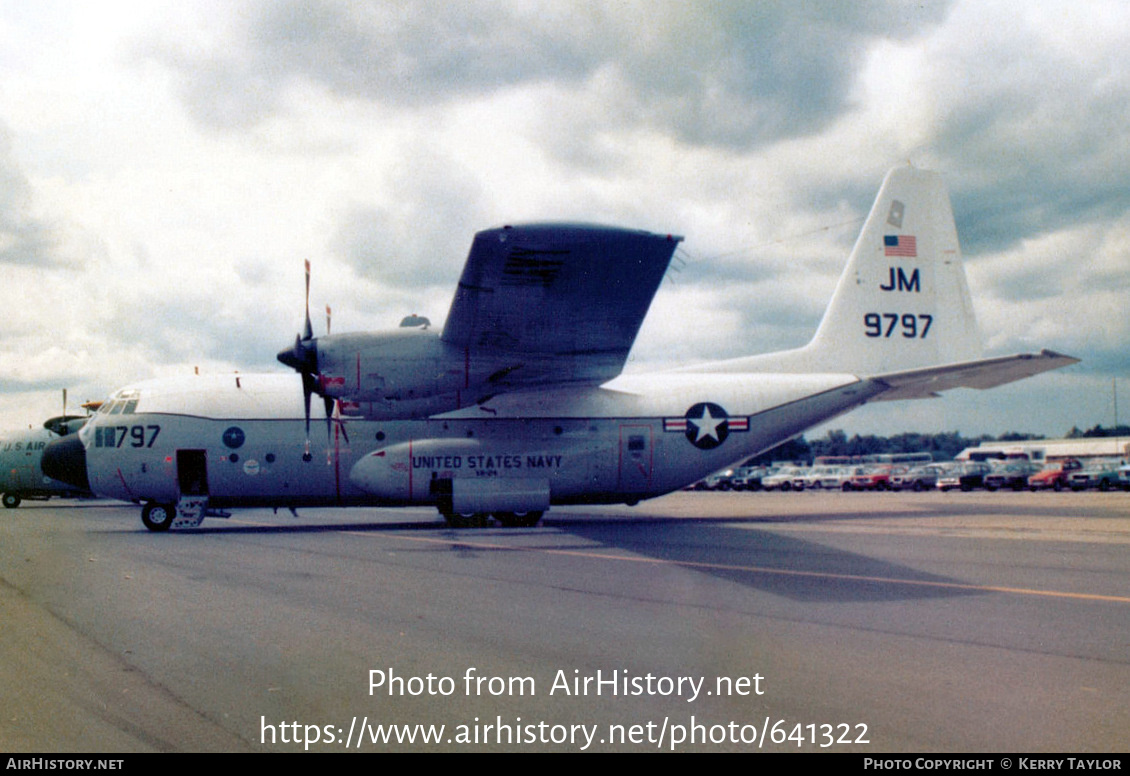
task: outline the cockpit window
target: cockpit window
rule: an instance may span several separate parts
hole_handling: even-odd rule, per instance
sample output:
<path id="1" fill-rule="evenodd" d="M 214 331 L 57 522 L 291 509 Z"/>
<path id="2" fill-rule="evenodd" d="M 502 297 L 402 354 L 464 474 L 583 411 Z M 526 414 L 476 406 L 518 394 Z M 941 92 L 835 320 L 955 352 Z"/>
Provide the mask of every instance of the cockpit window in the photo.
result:
<path id="1" fill-rule="evenodd" d="M 132 389 L 121 391 L 108 402 L 101 407 L 99 412 L 112 415 L 127 414 L 134 414 L 138 403 L 139 397 L 137 390 Z"/>

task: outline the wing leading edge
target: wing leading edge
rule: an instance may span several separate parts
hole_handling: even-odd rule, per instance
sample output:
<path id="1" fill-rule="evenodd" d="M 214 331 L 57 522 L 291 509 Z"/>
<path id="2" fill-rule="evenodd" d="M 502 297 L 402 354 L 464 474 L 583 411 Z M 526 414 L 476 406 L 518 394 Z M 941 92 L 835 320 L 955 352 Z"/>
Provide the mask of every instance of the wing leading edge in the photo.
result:
<path id="1" fill-rule="evenodd" d="M 515 379 L 526 383 L 534 370 L 547 378 L 558 363 L 567 374 L 558 377 L 604 380 L 619 374 L 681 237 L 588 224 L 534 224 L 496 228 L 476 234 L 440 339 L 475 354 L 514 358 Z"/>

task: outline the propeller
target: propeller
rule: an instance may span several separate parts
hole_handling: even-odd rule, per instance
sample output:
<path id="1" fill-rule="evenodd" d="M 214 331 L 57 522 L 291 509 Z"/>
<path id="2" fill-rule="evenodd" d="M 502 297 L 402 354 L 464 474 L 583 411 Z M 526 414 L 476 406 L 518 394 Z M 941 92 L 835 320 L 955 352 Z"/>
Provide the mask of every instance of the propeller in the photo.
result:
<path id="1" fill-rule="evenodd" d="M 310 451 L 311 396 L 318 391 L 320 380 L 318 365 L 317 343 L 314 339 L 310 314 L 310 292 L 311 270 L 310 261 L 305 260 L 305 316 L 303 332 L 296 336 L 294 346 L 278 353 L 277 357 L 280 362 L 296 370 L 301 375 L 302 379 L 305 425 L 306 436 L 303 460 L 309 462 L 312 458 Z M 332 426 L 334 419 L 335 399 L 322 394 L 327 425 L 327 437 L 332 440 Z M 331 309 L 326 305 L 327 336 L 330 331 Z M 348 438 L 344 430 L 344 424 L 337 420 L 348 443 Z"/>
<path id="2" fill-rule="evenodd" d="M 310 413 L 311 397 L 317 386 L 317 348 L 313 336 L 309 307 L 310 285 L 311 273 L 309 260 L 305 260 L 305 316 L 303 332 L 296 336 L 294 347 L 278 352 L 277 358 L 280 362 L 296 370 L 301 375 L 303 391 L 306 439 L 303 460 L 308 462 L 311 458 L 309 433 L 310 429 Z"/>
<path id="3" fill-rule="evenodd" d="M 50 418 L 43 423 L 43 427 L 56 434 L 61 437 L 66 436 L 81 427 L 82 423 L 78 423 L 74 428 L 71 424 L 76 421 L 80 421 L 85 422 L 86 417 L 79 415 L 70 416 L 67 412 L 67 388 L 62 388 L 62 415 Z"/>

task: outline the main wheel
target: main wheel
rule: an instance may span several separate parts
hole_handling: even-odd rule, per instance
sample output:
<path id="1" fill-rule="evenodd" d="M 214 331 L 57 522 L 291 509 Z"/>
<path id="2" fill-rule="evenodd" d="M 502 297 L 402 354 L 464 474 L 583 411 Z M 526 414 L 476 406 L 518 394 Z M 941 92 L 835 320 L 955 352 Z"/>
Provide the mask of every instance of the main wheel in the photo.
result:
<path id="1" fill-rule="evenodd" d="M 444 512 L 443 516 L 448 525 L 453 528 L 469 528 L 482 527 L 485 523 L 488 516 L 484 513 L 468 513 Z"/>
<path id="2" fill-rule="evenodd" d="M 150 502 L 142 508 L 141 519 L 147 529 L 153 532 L 163 532 L 169 530 L 175 518 L 176 510 L 173 505 Z"/>
<path id="3" fill-rule="evenodd" d="M 537 525 L 543 515 L 542 511 L 533 511 L 524 513 L 506 512 L 493 513 L 495 518 L 502 526 L 509 528 L 516 527 L 533 527 Z"/>
<path id="4" fill-rule="evenodd" d="M 4 493 L 2 500 L 3 506 L 10 509 L 17 508 L 21 502 L 20 496 L 14 493 Z"/>

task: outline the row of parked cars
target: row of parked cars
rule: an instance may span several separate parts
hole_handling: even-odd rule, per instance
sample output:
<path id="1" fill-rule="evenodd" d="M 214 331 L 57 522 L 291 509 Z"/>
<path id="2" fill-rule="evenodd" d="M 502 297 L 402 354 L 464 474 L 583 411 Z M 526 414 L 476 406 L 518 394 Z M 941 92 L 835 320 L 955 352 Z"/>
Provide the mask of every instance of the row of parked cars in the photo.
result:
<path id="1" fill-rule="evenodd" d="M 1041 465 L 1021 458 L 1000 461 L 933 463 L 917 465 L 895 464 L 877 464 L 753 467 L 742 467 L 719 472 L 693 486 L 697 490 L 839 490 L 843 491 L 886 490 L 942 491 L 983 489 L 993 491 L 1005 489 L 1020 490 L 1130 490 L 1130 466 L 1114 459 L 1084 463 L 1072 458 Z"/>

